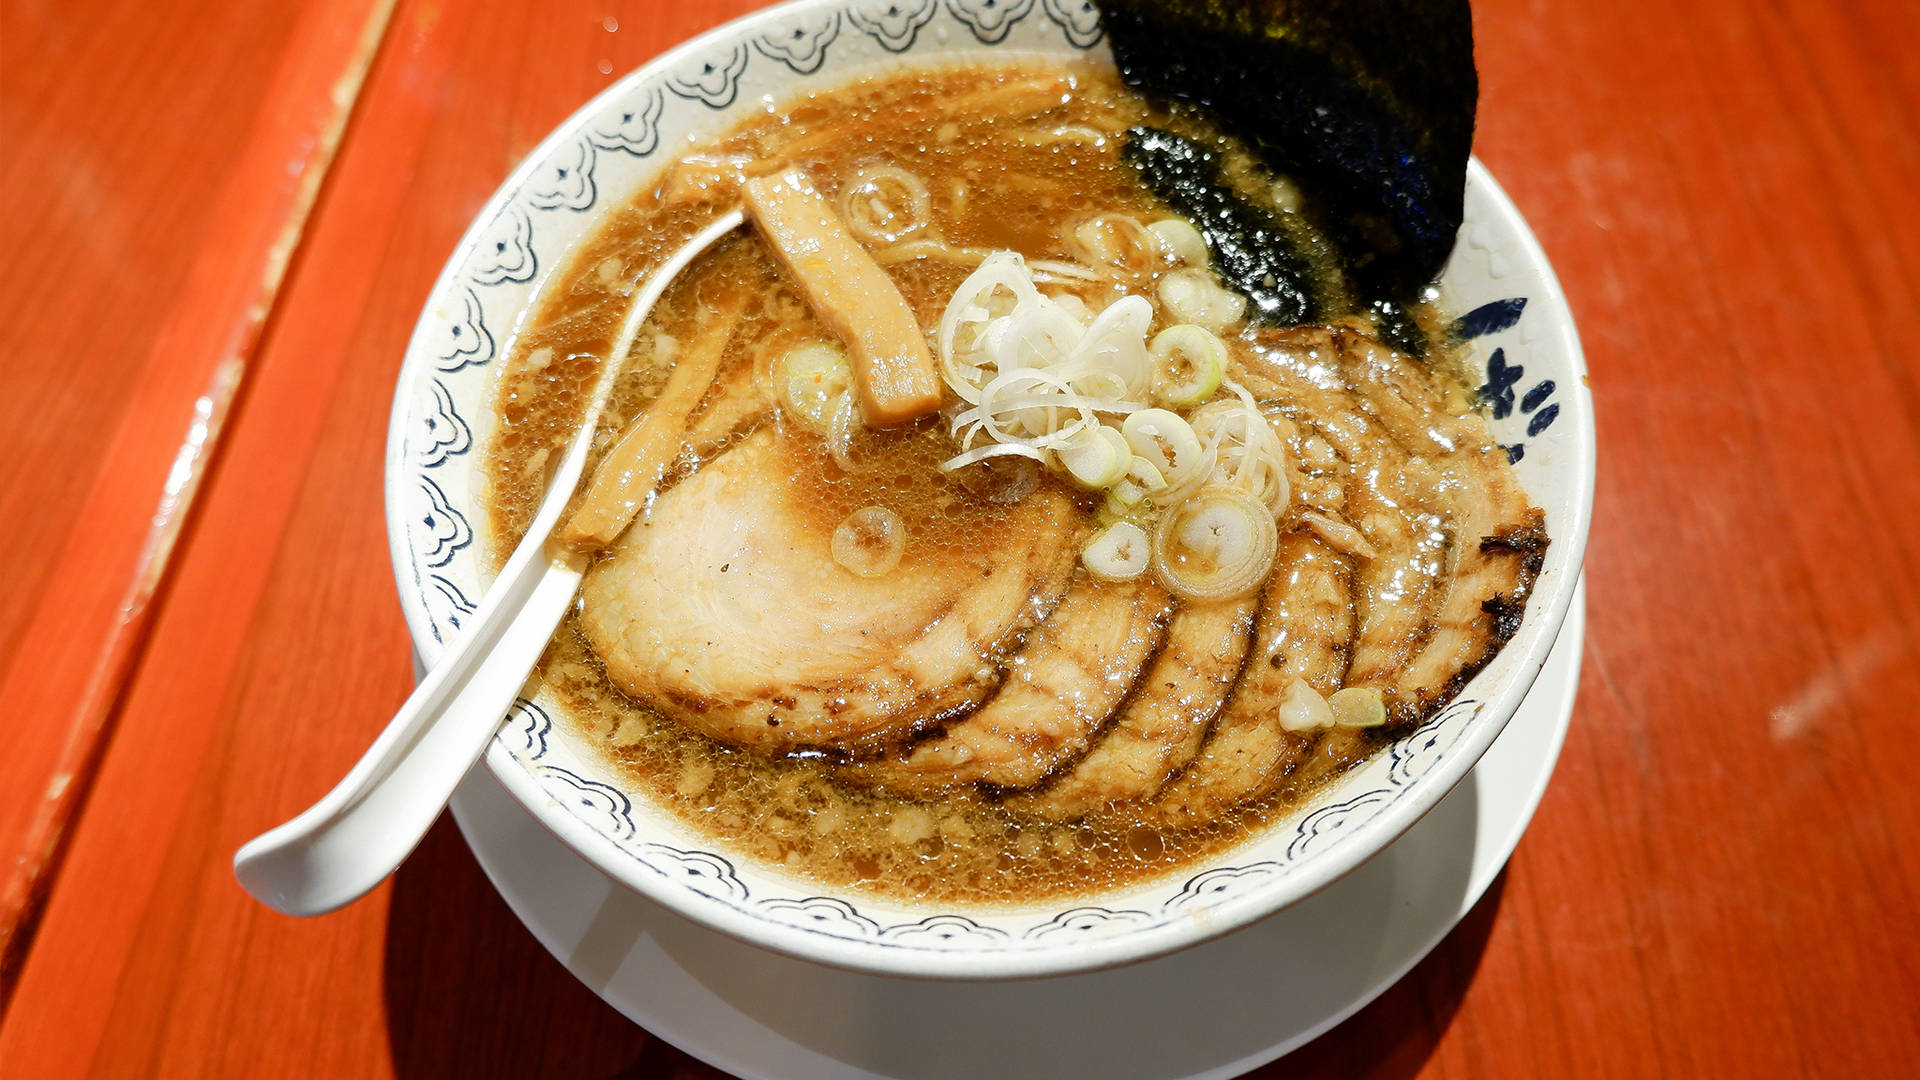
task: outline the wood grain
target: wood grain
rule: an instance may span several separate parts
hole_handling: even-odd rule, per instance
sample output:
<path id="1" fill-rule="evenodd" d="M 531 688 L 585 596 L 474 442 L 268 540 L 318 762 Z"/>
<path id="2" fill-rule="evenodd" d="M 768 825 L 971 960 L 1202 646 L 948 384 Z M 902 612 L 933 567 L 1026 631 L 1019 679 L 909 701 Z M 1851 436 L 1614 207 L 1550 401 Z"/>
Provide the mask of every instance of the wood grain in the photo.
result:
<path id="1" fill-rule="evenodd" d="M 0 297 L 4 297 L 0 423 L 9 434 L 10 468 L 0 475 L 0 511 L 13 589 L 0 617 L 0 697 L 26 718 L 1 761 L 0 857 L 0 1004 L 6 1001 L 74 810 L 84 799 L 117 700 L 144 643 L 152 604 L 284 272 L 294 253 L 392 0 L 347 0 L 306 10 L 215 1 L 160 8 L 106 3 L 77 17 L 38 5 L 8 6 L 0 62 L 8 77 L 0 101 L 12 151 L 0 165 L 0 205 L 6 205 Z M 226 25 L 237 60 L 220 86 L 194 57 L 207 24 Z"/>
<path id="2" fill-rule="evenodd" d="M 737 13 L 704 4 L 632 10 L 624 21 L 655 36 L 616 31 L 599 5 L 447 8 L 423 2 L 397 11 L 264 344 L 122 712 L 120 724 L 0 1037 L 0 1075 L 26 1063 L 36 1075 L 193 1075 L 277 1058 L 316 1076 L 364 1075 L 385 1053 L 381 970 L 388 890 L 334 919 L 296 923 L 258 909 L 224 870 L 239 842 L 318 797 L 358 754 L 411 686 L 406 640 L 387 567 L 380 498 L 386 412 L 399 359 L 426 291 L 461 231 L 508 170 L 560 119 L 611 79 L 667 45 Z M 300 964 L 243 970 L 260 949 L 283 949 Z M 196 981 L 207 993 L 146 994 L 143 989 Z M 208 982 L 182 974 L 202 964 L 230 975 Z M 95 897 L 76 921 L 64 898 Z"/>
<path id="3" fill-rule="evenodd" d="M 1920 794 L 1906 776 L 1920 667 L 1920 372 L 1911 343 L 1920 306 L 1920 71 L 1904 57 L 1920 29 L 1920 9 L 1892 0 L 1837 6 L 1797 0 L 1586 5 L 1484 0 L 1475 6 L 1484 91 L 1477 149 L 1528 216 L 1560 273 L 1585 337 L 1599 417 L 1601 475 L 1588 568 L 1592 599 L 1580 705 L 1556 778 L 1505 876 L 1444 944 L 1399 985 L 1339 1028 L 1260 1076 L 1908 1076 L 1920 1047 L 1920 942 L 1910 928 L 1920 896 Z M 298 923 L 251 905 L 230 879 L 231 850 L 324 791 L 409 689 L 406 642 L 386 565 L 380 505 L 382 442 L 392 378 L 419 304 L 464 224 L 515 160 L 609 77 L 745 5 L 405 2 L 395 16 L 183 550 L 0 1038 L 0 1075 L 710 1076 L 586 995 L 512 920 L 444 824 L 394 882 L 340 915 Z"/>

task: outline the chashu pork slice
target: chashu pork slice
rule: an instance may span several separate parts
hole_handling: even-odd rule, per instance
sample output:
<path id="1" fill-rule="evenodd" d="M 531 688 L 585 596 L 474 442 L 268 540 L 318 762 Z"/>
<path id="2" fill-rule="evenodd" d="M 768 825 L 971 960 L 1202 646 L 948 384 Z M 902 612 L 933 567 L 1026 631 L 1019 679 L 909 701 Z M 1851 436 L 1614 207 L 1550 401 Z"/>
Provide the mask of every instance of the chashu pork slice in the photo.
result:
<path id="1" fill-rule="evenodd" d="M 925 797 L 956 786 L 979 782 L 1000 788 L 1025 788 L 1038 783 L 1085 753 L 1103 724 L 1128 695 L 1165 637 L 1173 601 L 1162 587 L 1147 577 L 1125 582 L 1101 582 L 1084 572 L 1010 665 L 1006 681 L 991 700 L 935 737 L 913 743 L 894 755 L 848 765 L 840 774 L 848 781 L 902 795 Z"/>
<path id="2" fill-rule="evenodd" d="M 1036 791 L 1018 794 L 1006 800 L 1008 808 L 1051 820 L 1074 820 L 1107 807 L 1151 798 L 1196 756 L 1214 718 L 1238 678 L 1252 640 L 1252 628 L 1260 606 L 1259 594 L 1240 598 L 1188 604 L 1178 610 L 1170 623 L 1166 642 L 1101 738 L 1073 768 Z"/>
<path id="3" fill-rule="evenodd" d="M 1078 510 L 1064 493 L 1044 484 L 988 525 L 972 528 L 964 545 L 917 542 L 911 536 L 899 565 L 880 577 L 859 577 L 835 563 L 830 546 L 837 522 L 825 519 L 797 484 L 781 481 L 787 466 L 773 428 L 755 431 L 689 478 L 660 494 L 646 520 L 629 529 L 583 581 L 580 625 L 616 686 L 679 721 L 724 742 L 778 753 L 804 748 L 865 749 L 957 715 L 987 697 L 1000 682 L 999 665 L 1064 593 L 1077 553 Z"/>
<path id="4" fill-rule="evenodd" d="M 1340 687 L 1347 666 L 1353 634 L 1350 571 L 1343 557 L 1314 535 L 1298 531 L 1282 536 L 1275 569 L 1267 585 L 1252 649 L 1233 696 L 1216 720 L 1196 760 L 1159 793 L 1148 817 L 1156 823 L 1176 829 L 1204 825 L 1275 790 L 1313 747 L 1317 736 L 1288 731 L 1280 725 L 1279 704 L 1294 680 L 1302 680 L 1324 695 Z"/>
<path id="5" fill-rule="evenodd" d="M 1404 728 L 1421 722 L 1460 688 L 1516 631 L 1548 546 L 1543 514 L 1532 505 L 1481 415 L 1447 409 L 1445 387 L 1435 370 L 1346 327 L 1296 327 L 1268 335 L 1260 355 L 1238 372 L 1257 395 L 1306 405 L 1313 426 L 1342 458 L 1347 475 L 1345 511 L 1375 549 L 1372 557 L 1361 560 L 1354 578 L 1354 604 L 1359 622 L 1346 685 L 1373 685 L 1385 694 L 1393 723 Z M 1394 479 L 1387 498 L 1358 480 L 1367 476 Z M 1316 386 L 1308 373 L 1338 373 L 1336 387 Z"/>

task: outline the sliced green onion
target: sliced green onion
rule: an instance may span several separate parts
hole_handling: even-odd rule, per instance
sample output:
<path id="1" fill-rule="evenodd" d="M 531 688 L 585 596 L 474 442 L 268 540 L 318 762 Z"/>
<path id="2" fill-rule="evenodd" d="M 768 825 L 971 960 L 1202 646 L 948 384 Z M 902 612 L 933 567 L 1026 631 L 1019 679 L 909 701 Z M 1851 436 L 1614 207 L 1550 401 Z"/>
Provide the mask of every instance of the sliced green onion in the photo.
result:
<path id="1" fill-rule="evenodd" d="M 1151 542 L 1146 532 L 1137 525 L 1121 520 L 1100 531 L 1082 550 L 1082 562 L 1093 576 L 1107 581 L 1124 581 L 1136 578 L 1147 569 L 1151 561 Z"/>
<path id="2" fill-rule="evenodd" d="M 1178 488 L 1197 478 L 1205 466 L 1203 448 L 1200 440 L 1186 420 L 1166 409 L 1152 408 L 1129 414 L 1121 424 L 1126 443 L 1137 458 L 1152 467 L 1161 478 L 1164 486 Z"/>
<path id="3" fill-rule="evenodd" d="M 1155 569 L 1163 584 L 1178 595 L 1191 600 L 1209 601 L 1243 597 L 1262 585 L 1271 570 L 1277 549 L 1278 531 L 1272 512 L 1261 502 L 1241 489 L 1211 484 L 1163 512 L 1154 533 Z"/>
<path id="4" fill-rule="evenodd" d="M 1045 452 L 1026 445 L 1014 443 L 988 443 L 943 461 L 939 466 L 942 470 L 951 472 L 984 460 L 1001 457 L 1019 457 L 1045 463 Z"/>
<path id="5" fill-rule="evenodd" d="M 1162 471 L 1151 461 L 1136 455 L 1131 460 L 1127 473 L 1127 479 L 1140 485 L 1143 491 L 1150 493 L 1164 489 L 1169 485 Z"/>
<path id="6" fill-rule="evenodd" d="M 1104 264 L 1132 271 L 1144 271 L 1150 269 L 1147 263 L 1156 259 L 1161 247 L 1160 239 L 1133 217 L 1116 213 L 1102 213 L 1080 223 L 1071 231 L 1067 241 L 1070 252 L 1081 262 L 1092 265 Z"/>
<path id="7" fill-rule="evenodd" d="M 1227 379 L 1222 386 L 1235 391 L 1237 399 L 1222 398 L 1210 402 L 1190 414 L 1190 422 L 1199 438 L 1214 451 L 1213 483 L 1229 485 L 1249 492 L 1266 504 L 1276 516 L 1284 512 L 1292 495 L 1286 467 L 1286 448 L 1247 393 Z"/>
<path id="8" fill-rule="evenodd" d="M 1187 266 L 1206 266 L 1209 258 L 1209 250 L 1201 233 L 1188 221 L 1179 217 L 1169 217 L 1149 224 L 1146 229 L 1155 236 L 1175 263 Z"/>
<path id="9" fill-rule="evenodd" d="M 838 525 L 831 539 L 831 551 L 835 562 L 850 572 L 865 577 L 877 577 L 891 572 L 900 562 L 907 544 L 906 526 L 898 514 L 884 507 L 870 506 L 853 512 Z"/>
<path id="10" fill-rule="evenodd" d="M 1161 278 L 1155 295 L 1178 322 L 1196 324 L 1217 331 L 1241 320 L 1244 316 L 1247 302 L 1245 297 L 1220 285 L 1212 272 L 1203 268 L 1192 267 L 1174 271 Z"/>
<path id="11" fill-rule="evenodd" d="M 1125 477 L 1131 465 L 1132 453 L 1127 439 L 1119 430 L 1103 425 L 1092 425 L 1081 429 L 1063 445 L 1054 451 L 1062 465 L 1077 483 L 1094 490 L 1107 488 Z"/>
<path id="12" fill-rule="evenodd" d="M 795 347 L 786 354 L 779 367 L 776 385 L 781 403 L 795 419 L 818 434 L 827 435 L 833 431 L 835 406 L 839 397 L 851 386 L 851 370 L 845 349 L 836 343 L 814 342 Z"/>
<path id="13" fill-rule="evenodd" d="M 861 169 L 842 190 L 840 201 L 841 216 L 851 231 L 871 245 L 891 245 L 925 231 L 931 221 L 931 198 L 925 183 L 912 173 L 897 166 L 877 165 Z"/>
<path id="14" fill-rule="evenodd" d="M 1228 358 L 1225 345 L 1218 336 L 1203 327 L 1188 322 L 1165 329 L 1154 337 L 1148 348 L 1154 367 L 1154 399 L 1162 404 L 1182 408 L 1194 406 L 1210 398 L 1218 391 L 1225 373 Z"/>
<path id="15" fill-rule="evenodd" d="M 1334 723 L 1339 726 L 1361 728 L 1382 726 L 1387 722 L 1387 715 L 1383 696 L 1379 688 L 1368 686 L 1358 686 L 1342 689 L 1329 696 L 1327 701 Z"/>
<path id="16" fill-rule="evenodd" d="M 1130 478 L 1124 478 L 1110 487 L 1103 509 L 1114 517 L 1124 517 L 1134 512 L 1135 508 L 1146 498 L 1146 492 L 1142 486 Z"/>

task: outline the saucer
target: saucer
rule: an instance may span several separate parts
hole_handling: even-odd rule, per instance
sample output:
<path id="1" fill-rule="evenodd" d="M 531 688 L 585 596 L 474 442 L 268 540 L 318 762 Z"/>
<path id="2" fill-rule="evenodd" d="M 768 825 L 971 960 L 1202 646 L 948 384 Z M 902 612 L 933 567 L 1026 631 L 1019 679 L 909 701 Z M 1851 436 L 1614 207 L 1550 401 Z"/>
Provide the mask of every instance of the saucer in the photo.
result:
<path id="1" fill-rule="evenodd" d="M 1545 790 L 1567 730 L 1578 682 L 1586 599 L 1582 583 L 1539 678 L 1502 733 L 1463 781 L 1410 831 L 1352 873 L 1319 893 L 1242 930 L 1173 955 L 1113 970 L 1023 982 L 949 983 L 854 973 L 778 955 L 705 929 L 611 881 L 545 830 L 482 768 L 473 769 L 452 802 L 453 816 L 487 876 L 533 935 L 577 977 L 628 1018 L 687 1053 L 739 1076 L 821 1080 L 1000 1076 L 1231 1077 L 1273 1060 L 1332 1028 L 1394 984 L 1438 943 L 1477 900 L 1506 863 Z"/>

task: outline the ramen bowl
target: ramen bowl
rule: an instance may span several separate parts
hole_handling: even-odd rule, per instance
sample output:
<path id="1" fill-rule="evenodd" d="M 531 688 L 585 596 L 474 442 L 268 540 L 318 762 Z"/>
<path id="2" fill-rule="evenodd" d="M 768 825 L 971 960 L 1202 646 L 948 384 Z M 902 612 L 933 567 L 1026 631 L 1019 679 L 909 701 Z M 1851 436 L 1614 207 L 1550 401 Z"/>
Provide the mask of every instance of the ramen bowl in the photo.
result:
<path id="1" fill-rule="evenodd" d="M 1577 337 L 1552 271 L 1520 215 L 1482 166 L 1470 166 L 1463 230 L 1440 285 L 1443 309 L 1459 314 L 1451 332 L 1466 344 L 1494 437 L 1507 451 L 1553 538 L 1518 632 L 1445 708 L 1294 811 L 1224 853 L 1148 883 L 1021 906 L 935 907 L 820 884 L 730 852 L 633 792 L 544 691 L 514 703 L 483 764 L 547 829 L 616 882 L 708 927 L 781 953 L 865 972 L 940 978 L 997 979 L 1073 973 L 1146 959 L 1225 933 L 1295 903 L 1353 870 L 1407 830 L 1464 777 L 1513 714 L 1545 661 L 1574 592 L 1587 532 L 1594 470 L 1592 414 Z M 481 467 L 497 374 L 543 284 L 608 214 L 650 183 L 690 139 L 717 135 L 772 100 L 910 64 L 1052 58 L 1103 61 L 1107 56 L 1096 9 L 1077 0 L 803 0 L 740 19 L 674 49 L 619 81 L 564 122 L 514 172 L 480 213 L 433 288 L 400 370 L 389 437 L 385 492 L 391 555 L 414 646 L 430 665 L 473 613 L 489 581 Z"/>

